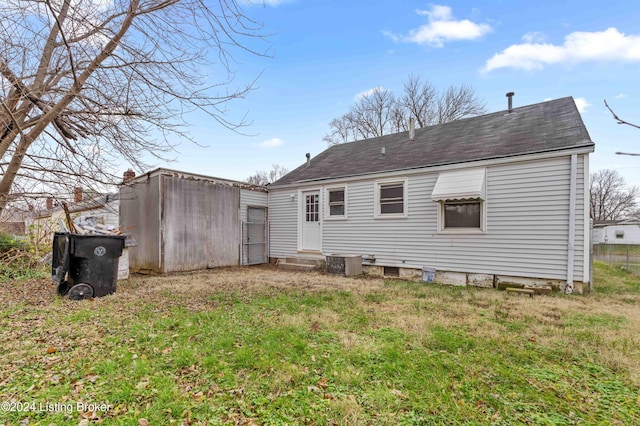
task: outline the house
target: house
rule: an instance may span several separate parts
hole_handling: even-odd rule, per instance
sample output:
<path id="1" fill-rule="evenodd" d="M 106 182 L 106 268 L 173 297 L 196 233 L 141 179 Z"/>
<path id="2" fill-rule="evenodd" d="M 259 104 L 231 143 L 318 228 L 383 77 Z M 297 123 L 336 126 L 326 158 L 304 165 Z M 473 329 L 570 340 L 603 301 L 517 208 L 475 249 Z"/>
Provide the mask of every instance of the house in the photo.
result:
<path id="1" fill-rule="evenodd" d="M 85 194 L 85 191 L 80 187 L 74 188 L 73 201 L 68 202 L 68 209 L 74 222 L 79 220 L 85 222 L 87 221 L 115 228 L 119 226 L 119 193 L 93 194 Z M 62 231 L 59 225 L 60 219 L 66 224 L 65 213 L 61 203 L 65 200 L 51 198 L 46 199 L 46 208 L 36 212 L 34 218 L 31 233 L 34 241 L 48 244 L 52 241 L 54 233 Z"/>
<path id="2" fill-rule="evenodd" d="M 569 292 L 582 290 L 590 280 L 589 233 L 589 154 L 595 150 L 572 97 L 568 97 L 390 135 L 332 146 L 283 177 L 269 186 L 270 256 L 279 261 L 301 254 L 327 255 L 336 254 L 363 255 L 365 271 L 373 274 L 408 276 L 420 274 L 423 268 L 434 268 L 436 281 L 443 283 L 497 287 L 503 285 L 549 286 Z"/>
<path id="3" fill-rule="evenodd" d="M 0 218 L 0 232 L 17 236 L 25 236 L 27 232 L 27 228 L 31 223 L 33 214 L 33 210 L 23 210 L 13 207 L 15 208 L 6 208 L 2 211 L 2 215 Z"/>
<path id="4" fill-rule="evenodd" d="M 267 211 L 268 197 L 266 188 L 241 182 L 162 168 L 158 168 L 130 180 L 120 188 L 120 227 L 137 242 L 137 247 L 130 247 L 129 264 L 131 272 L 151 272 L 160 273 L 195 270 L 223 266 L 264 263 L 268 261 L 267 242 Z"/>
<path id="5" fill-rule="evenodd" d="M 593 227 L 593 244 L 612 244 L 635 245 L 640 245 L 640 220 L 634 219 L 628 219 L 625 220 L 595 221 Z"/>

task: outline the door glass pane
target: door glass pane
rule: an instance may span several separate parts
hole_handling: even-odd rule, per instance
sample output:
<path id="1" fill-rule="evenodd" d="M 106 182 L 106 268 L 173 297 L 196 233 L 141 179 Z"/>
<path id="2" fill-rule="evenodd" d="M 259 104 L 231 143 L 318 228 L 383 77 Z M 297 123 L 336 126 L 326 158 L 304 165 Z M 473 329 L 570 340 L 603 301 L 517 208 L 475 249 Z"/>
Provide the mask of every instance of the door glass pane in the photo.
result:
<path id="1" fill-rule="evenodd" d="M 319 195 L 315 194 L 310 195 L 306 195 L 305 200 L 305 218 L 306 222 L 319 222 Z"/>

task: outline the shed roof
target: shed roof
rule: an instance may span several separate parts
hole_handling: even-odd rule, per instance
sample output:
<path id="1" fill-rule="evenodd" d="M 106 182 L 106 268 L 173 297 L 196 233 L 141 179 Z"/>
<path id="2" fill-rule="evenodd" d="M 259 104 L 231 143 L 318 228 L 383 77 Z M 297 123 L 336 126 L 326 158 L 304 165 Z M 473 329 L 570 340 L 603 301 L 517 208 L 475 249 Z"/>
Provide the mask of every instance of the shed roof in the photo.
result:
<path id="1" fill-rule="evenodd" d="M 238 187 L 244 189 L 262 192 L 268 192 L 265 186 L 250 184 L 245 182 L 194 173 L 165 168 L 157 168 L 135 177 L 126 183 L 124 185 L 142 182 L 151 177 L 160 175 L 169 176 L 182 179 L 194 180 L 223 185 Z"/>
<path id="2" fill-rule="evenodd" d="M 592 151 L 594 145 L 586 129 L 572 97 L 558 99 L 516 108 L 509 112 L 505 110 L 452 122 L 416 129 L 414 140 L 409 140 L 409 131 L 332 146 L 311 159 L 310 165 L 303 164 L 271 185 L 275 186 L 328 179 L 467 162 L 557 151 L 588 146 Z"/>

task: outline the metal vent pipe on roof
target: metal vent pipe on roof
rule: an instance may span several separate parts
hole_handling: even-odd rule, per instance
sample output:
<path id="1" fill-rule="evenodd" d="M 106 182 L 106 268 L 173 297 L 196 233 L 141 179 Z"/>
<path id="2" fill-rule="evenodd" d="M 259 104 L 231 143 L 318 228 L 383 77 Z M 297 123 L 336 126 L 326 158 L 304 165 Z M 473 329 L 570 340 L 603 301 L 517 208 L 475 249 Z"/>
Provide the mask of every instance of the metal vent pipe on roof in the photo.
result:
<path id="1" fill-rule="evenodd" d="M 310 153 L 306 153 L 305 156 L 306 154 L 307 163 L 306 161 L 306 166 L 309 167 L 311 163 L 310 157 Z"/>
<path id="2" fill-rule="evenodd" d="M 513 110 L 512 99 L 515 94 L 514 92 L 509 92 L 505 95 L 508 99 L 508 110 L 509 114 Z"/>

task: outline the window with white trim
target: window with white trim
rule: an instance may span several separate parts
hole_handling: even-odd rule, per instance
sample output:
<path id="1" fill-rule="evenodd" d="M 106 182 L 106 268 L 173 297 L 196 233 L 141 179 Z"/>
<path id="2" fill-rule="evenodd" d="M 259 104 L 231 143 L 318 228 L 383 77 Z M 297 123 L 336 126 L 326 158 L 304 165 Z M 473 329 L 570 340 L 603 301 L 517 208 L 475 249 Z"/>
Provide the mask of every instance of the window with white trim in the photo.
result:
<path id="1" fill-rule="evenodd" d="M 482 200 L 463 200 L 461 201 L 446 201 L 442 203 L 443 215 L 444 224 L 443 225 L 444 230 L 453 229 L 482 229 Z"/>
<path id="2" fill-rule="evenodd" d="M 473 168 L 448 171 L 439 173 L 437 180 L 432 192 L 432 200 L 439 203 L 438 212 L 438 228 L 440 232 L 484 232 L 486 228 L 486 170 L 482 168 Z"/>
<path id="3" fill-rule="evenodd" d="M 376 182 L 376 195 L 375 199 L 376 205 L 376 217 L 403 217 L 407 216 L 407 182 L 406 178 L 401 180 L 387 181 L 382 181 Z"/>
<path id="4" fill-rule="evenodd" d="M 346 187 L 335 187 L 326 189 L 327 210 L 328 218 L 335 219 L 342 219 L 346 218 Z"/>

